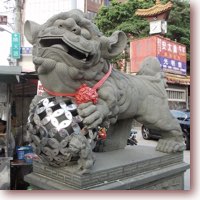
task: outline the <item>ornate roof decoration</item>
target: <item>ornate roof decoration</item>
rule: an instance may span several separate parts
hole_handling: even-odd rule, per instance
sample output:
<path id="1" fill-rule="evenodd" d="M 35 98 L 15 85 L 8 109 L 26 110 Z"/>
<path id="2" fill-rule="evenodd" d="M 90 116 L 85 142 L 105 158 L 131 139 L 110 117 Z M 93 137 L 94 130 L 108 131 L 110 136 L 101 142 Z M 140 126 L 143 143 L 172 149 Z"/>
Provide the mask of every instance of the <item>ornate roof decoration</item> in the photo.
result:
<path id="1" fill-rule="evenodd" d="M 159 15 L 163 13 L 169 12 L 173 6 L 172 2 L 167 2 L 169 3 L 163 4 L 159 1 L 161 0 L 156 0 L 156 4 L 152 7 L 147 9 L 139 9 L 134 13 L 138 16 L 146 17 L 150 17 Z"/>

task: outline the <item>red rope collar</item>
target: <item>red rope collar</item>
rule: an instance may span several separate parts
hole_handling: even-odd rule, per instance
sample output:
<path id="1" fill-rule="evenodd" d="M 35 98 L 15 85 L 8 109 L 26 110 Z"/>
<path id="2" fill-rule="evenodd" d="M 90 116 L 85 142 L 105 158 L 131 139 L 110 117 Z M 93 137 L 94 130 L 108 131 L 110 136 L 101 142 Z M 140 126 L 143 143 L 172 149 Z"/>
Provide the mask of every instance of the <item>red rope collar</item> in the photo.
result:
<path id="1" fill-rule="evenodd" d="M 90 101 L 91 101 L 95 104 L 97 103 L 98 99 L 98 95 L 97 90 L 100 88 L 110 75 L 112 70 L 112 69 L 111 65 L 108 71 L 103 78 L 99 81 L 91 88 L 85 84 L 83 84 L 77 89 L 75 93 L 62 93 L 50 91 L 43 87 L 45 91 L 49 94 L 53 96 L 59 96 L 70 97 L 74 97 L 76 101 L 77 104 L 86 103 Z"/>

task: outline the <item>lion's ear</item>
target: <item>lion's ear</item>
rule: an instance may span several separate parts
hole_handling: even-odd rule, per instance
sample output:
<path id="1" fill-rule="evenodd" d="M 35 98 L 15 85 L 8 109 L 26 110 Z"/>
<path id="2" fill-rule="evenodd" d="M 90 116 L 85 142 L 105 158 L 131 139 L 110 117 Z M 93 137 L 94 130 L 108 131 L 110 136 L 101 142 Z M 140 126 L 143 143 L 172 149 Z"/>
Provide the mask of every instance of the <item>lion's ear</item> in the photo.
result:
<path id="1" fill-rule="evenodd" d="M 32 44 L 34 44 L 41 26 L 38 24 L 32 21 L 28 20 L 25 22 L 24 28 L 24 32 L 25 36 L 29 43 L 30 42 Z"/>
<path id="2" fill-rule="evenodd" d="M 116 31 L 109 37 L 102 36 L 100 39 L 101 41 L 101 47 L 102 57 L 106 59 L 111 59 L 123 52 L 127 44 L 127 38 L 124 32 L 122 31 Z"/>

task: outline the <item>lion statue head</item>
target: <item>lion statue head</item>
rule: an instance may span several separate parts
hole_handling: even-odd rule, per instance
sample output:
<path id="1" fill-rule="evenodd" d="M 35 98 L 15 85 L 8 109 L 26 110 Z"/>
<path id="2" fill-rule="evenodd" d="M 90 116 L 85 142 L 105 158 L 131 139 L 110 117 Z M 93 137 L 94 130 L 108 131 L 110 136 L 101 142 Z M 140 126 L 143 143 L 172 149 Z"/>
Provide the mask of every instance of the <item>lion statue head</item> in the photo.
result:
<path id="1" fill-rule="evenodd" d="M 79 10 L 71 10 L 71 11 L 58 14 L 52 17 L 45 23 L 41 25 L 31 21 L 26 21 L 24 31 L 27 39 L 33 46 L 33 61 L 40 80 L 45 88 L 50 91 L 66 93 L 74 92 L 82 83 L 88 82 L 89 86 L 100 80 L 101 78 L 108 69 L 108 65 L 106 64 L 106 59 L 111 59 L 121 53 L 125 48 L 127 40 L 125 33 L 121 31 L 116 31 L 109 37 L 104 37 L 95 24 L 91 22 L 83 12 Z"/>

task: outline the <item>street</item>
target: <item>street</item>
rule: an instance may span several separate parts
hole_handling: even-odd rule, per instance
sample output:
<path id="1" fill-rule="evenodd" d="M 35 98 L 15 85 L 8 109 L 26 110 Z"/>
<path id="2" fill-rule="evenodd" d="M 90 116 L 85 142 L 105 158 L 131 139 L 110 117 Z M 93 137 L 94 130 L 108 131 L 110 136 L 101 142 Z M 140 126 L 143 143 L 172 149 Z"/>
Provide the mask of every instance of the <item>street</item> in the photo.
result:
<path id="1" fill-rule="evenodd" d="M 157 143 L 157 141 L 155 140 L 144 140 L 141 133 L 141 129 L 140 127 L 136 127 L 135 130 L 137 130 L 137 133 L 136 138 L 138 142 L 138 145 L 152 146 L 156 147 Z M 189 169 L 185 172 L 184 179 L 184 190 L 190 190 L 190 169 Z M 184 153 L 184 162 L 188 163 L 189 165 L 190 163 L 190 150 L 185 150 Z"/>

